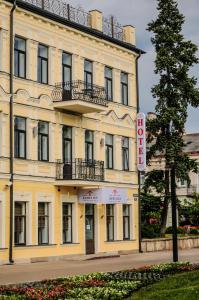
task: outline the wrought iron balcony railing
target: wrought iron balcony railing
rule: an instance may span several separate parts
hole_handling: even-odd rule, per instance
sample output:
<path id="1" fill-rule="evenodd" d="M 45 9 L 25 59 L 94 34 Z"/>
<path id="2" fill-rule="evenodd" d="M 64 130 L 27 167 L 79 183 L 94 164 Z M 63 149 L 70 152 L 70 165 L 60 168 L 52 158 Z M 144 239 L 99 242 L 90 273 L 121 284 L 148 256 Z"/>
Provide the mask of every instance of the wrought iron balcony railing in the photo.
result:
<path id="1" fill-rule="evenodd" d="M 22 1 L 37 7 L 43 10 L 54 14 L 68 20 L 73 22 L 87 27 L 91 27 L 91 17 L 90 13 L 86 12 L 80 7 L 75 8 L 65 2 L 66 1 L 60 0 L 22 0 Z M 103 19 L 103 29 L 102 31 L 104 35 L 117 39 L 121 41 L 125 41 L 124 31 L 122 25 L 118 23 L 117 19 L 115 17 L 111 16 L 110 17 L 104 18 Z"/>
<path id="2" fill-rule="evenodd" d="M 107 106 L 108 102 L 106 99 L 106 93 L 104 88 L 93 84 L 89 84 L 85 82 L 80 80 L 75 81 L 58 83 L 55 85 L 55 89 L 53 90 L 52 95 L 53 101 L 63 101 L 80 100 L 85 101 L 104 106 Z"/>
<path id="3" fill-rule="evenodd" d="M 76 180 L 93 181 L 97 181 L 99 182 L 104 181 L 104 162 L 95 160 L 87 161 L 78 158 L 71 162 L 66 163 L 62 163 L 58 162 L 57 165 L 56 172 L 56 176 L 57 180 Z"/>

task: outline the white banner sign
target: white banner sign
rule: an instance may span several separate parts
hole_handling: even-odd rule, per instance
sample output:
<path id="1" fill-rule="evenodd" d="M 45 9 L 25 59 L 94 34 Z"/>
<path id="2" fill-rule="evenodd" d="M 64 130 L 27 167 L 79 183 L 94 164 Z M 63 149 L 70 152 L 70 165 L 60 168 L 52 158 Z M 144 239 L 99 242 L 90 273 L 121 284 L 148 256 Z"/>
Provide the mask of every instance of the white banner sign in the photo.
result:
<path id="1" fill-rule="evenodd" d="M 145 171 L 146 167 L 146 121 L 145 114 L 141 112 L 137 114 L 137 167 L 139 171 Z"/>
<path id="2" fill-rule="evenodd" d="M 119 188 L 103 188 L 99 189 L 81 189 L 79 192 L 79 201 L 80 203 L 95 204 L 112 204 L 123 203 L 127 203 L 128 198 L 127 197 L 127 193 L 125 189 Z"/>
<path id="3" fill-rule="evenodd" d="M 103 193 L 103 203 L 108 204 L 125 203 L 127 203 L 127 193 L 126 189 L 118 188 L 104 188 L 102 189 Z"/>

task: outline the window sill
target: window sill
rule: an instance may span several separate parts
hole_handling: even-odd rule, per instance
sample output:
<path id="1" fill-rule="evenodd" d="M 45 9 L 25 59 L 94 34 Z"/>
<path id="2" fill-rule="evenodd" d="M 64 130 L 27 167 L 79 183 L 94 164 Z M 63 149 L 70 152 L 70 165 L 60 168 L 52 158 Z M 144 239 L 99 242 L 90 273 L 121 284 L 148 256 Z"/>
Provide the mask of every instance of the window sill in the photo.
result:
<path id="1" fill-rule="evenodd" d="M 105 243 L 111 243 L 124 242 L 132 242 L 137 240 L 135 239 L 130 239 L 126 240 L 116 240 L 110 241 L 106 240 Z"/>
<path id="2" fill-rule="evenodd" d="M 59 245 L 62 246 L 71 246 L 69 245 L 73 246 L 76 245 L 80 245 L 80 243 L 63 243 Z"/>
<path id="3" fill-rule="evenodd" d="M 14 245 L 14 248 L 24 248 L 39 247 L 48 247 L 57 246 L 57 244 L 39 244 L 41 245 L 38 244 L 36 245 Z"/>

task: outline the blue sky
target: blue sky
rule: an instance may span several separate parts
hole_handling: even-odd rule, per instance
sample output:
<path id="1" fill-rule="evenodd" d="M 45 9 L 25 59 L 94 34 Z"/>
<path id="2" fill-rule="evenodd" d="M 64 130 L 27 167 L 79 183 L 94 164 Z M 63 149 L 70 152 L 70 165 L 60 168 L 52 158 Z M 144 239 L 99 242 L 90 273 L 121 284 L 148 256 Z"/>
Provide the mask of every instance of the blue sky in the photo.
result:
<path id="1" fill-rule="evenodd" d="M 156 0 L 83 0 L 68 0 L 67 2 L 74 6 L 79 5 L 87 11 L 94 9 L 98 9 L 102 11 L 105 16 L 112 15 L 116 16 L 118 20 L 122 25 L 131 24 L 136 27 L 137 39 L 137 46 L 148 52 L 140 59 L 139 66 L 140 95 L 141 109 L 145 112 L 154 111 L 155 101 L 152 97 L 150 91 L 152 86 L 156 83 L 158 78 L 153 74 L 155 53 L 150 41 L 151 35 L 146 29 L 148 23 L 156 17 Z M 179 0 L 179 9 L 186 16 L 186 21 L 183 28 L 183 32 L 186 39 L 191 39 L 199 48 L 199 0 Z M 186 127 L 186 132 L 199 132 L 199 108 L 195 109 L 189 108 L 189 115 Z M 199 64 L 193 68 L 191 72 L 198 80 L 198 87 L 199 85 Z"/>

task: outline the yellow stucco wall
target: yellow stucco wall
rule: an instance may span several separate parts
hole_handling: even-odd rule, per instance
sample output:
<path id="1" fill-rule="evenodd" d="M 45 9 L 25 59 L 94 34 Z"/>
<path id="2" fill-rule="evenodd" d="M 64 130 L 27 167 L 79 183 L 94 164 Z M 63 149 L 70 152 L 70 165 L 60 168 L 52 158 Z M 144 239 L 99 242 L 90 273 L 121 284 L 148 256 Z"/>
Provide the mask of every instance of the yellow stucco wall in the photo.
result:
<path id="1" fill-rule="evenodd" d="M 114 134 L 114 170 L 105 170 L 105 178 L 106 186 L 126 188 L 131 206 L 131 240 L 122 242 L 122 206 L 117 203 L 117 215 L 118 219 L 117 232 L 117 240 L 113 242 L 106 242 L 105 205 L 96 205 L 95 217 L 97 221 L 96 252 L 108 252 L 138 250 L 138 203 L 134 196 L 138 193 L 136 161 L 136 133 L 135 122 L 137 106 L 136 85 L 136 53 L 123 47 L 60 24 L 19 8 L 14 12 L 14 33 L 26 39 L 27 67 L 27 79 L 14 78 L 14 115 L 27 118 L 27 160 L 14 159 L 14 201 L 25 198 L 31 205 L 31 227 L 29 231 L 31 236 L 29 245 L 25 247 L 14 247 L 13 254 L 14 260 L 28 260 L 32 258 L 81 254 L 85 254 L 85 228 L 84 205 L 78 203 L 77 189 L 67 186 L 67 182 L 59 189 L 56 184 L 56 161 L 62 159 L 62 140 L 61 133 L 63 125 L 73 126 L 74 158 L 84 158 L 84 137 L 85 129 L 94 130 L 94 159 L 105 161 L 105 150 L 99 141 L 105 137 L 105 133 Z M 51 95 L 55 84 L 62 81 L 61 63 L 62 51 L 72 53 L 72 80 L 84 80 L 84 58 L 93 61 L 94 84 L 104 86 L 104 66 L 110 66 L 113 70 L 113 97 L 114 102 L 110 102 L 105 111 L 101 113 L 94 113 L 83 115 L 76 115 L 55 110 Z M 5 227 L 3 248 L 0 240 L 0 263 L 8 261 L 9 233 L 9 189 L 7 185 L 9 181 L 9 70 L 9 17 L 11 6 L 7 1 L 0 0 L 0 201 L 5 202 Z M 43 246 L 37 246 L 37 202 L 39 197 L 50 198 L 53 204 L 52 233 L 53 245 Z M 67 201 L 76 203 L 76 243 L 69 245 L 61 245 L 61 200 L 63 195 L 67 197 Z M 50 159 L 49 163 L 39 162 L 37 156 L 38 139 L 32 133 L 39 120 L 49 121 L 50 131 Z M 37 82 L 37 56 L 38 42 L 48 46 L 49 60 L 49 84 L 41 84 Z M 121 136 L 129 137 L 130 153 L 130 171 L 121 171 Z M 120 97 L 120 75 L 121 71 L 128 73 L 129 101 L 129 106 L 122 105 Z"/>

